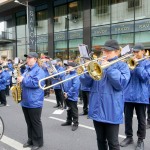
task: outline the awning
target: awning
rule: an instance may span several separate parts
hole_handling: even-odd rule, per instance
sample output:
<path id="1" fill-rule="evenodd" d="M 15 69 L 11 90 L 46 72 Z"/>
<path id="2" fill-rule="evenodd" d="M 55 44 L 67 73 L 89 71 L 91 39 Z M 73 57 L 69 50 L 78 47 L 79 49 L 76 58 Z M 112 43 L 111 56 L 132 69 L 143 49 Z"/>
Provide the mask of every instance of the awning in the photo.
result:
<path id="1" fill-rule="evenodd" d="M 10 39 L 0 39 L 0 45 L 12 43 L 16 42 L 16 40 Z"/>

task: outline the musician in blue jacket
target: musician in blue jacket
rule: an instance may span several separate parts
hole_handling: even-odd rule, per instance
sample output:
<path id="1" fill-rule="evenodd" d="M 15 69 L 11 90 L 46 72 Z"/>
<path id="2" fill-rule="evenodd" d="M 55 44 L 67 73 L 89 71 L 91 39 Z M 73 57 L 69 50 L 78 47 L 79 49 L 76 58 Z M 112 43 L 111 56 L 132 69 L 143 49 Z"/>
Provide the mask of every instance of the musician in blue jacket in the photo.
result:
<path id="1" fill-rule="evenodd" d="M 42 58 L 42 69 L 44 70 L 45 76 L 46 77 L 50 76 L 49 70 L 50 66 L 49 64 L 50 58 L 49 56 L 44 56 L 46 55 L 42 56 L 41 60 Z M 45 90 L 44 89 L 44 94 L 45 98 L 48 98 L 50 94 L 50 89 L 49 88 Z M 45 87 L 50 86 L 50 79 L 46 79 L 45 82 L 45 86 L 47 86 Z"/>
<path id="2" fill-rule="evenodd" d="M 79 115 L 87 115 L 88 114 L 88 110 L 89 98 L 90 88 L 85 86 L 85 85 L 81 83 L 80 89 L 82 94 L 83 104 L 83 112 Z"/>
<path id="3" fill-rule="evenodd" d="M 147 122 L 146 129 L 149 129 L 150 127 L 150 104 L 148 104 L 147 107 Z M 150 78 L 148 81 L 148 85 L 149 95 L 149 103 L 150 101 Z"/>
<path id="4" fill-rule="evenodd" d="M 76 72 L 74 68 L 77 65 L 73 62 L 67 62 L 69 63 L 65 64 L 67 66 L 67 70 L 68 70 L 66 75 L 64 76 L 63 80 L 70 79 L 68 78 L 74 77 L 74 78 L 65 82 L 64 83 L 64 95 L 66 103 L 68 108 L 67 113 L 67 119 L 65 123 L 61 124 L 63 126 L 67 126 L 72 124 L 73 121 L 72 131 L 75 131 L 78 127 L 79 122 L 78 121 L 78 110 L 77 103 L 79 94 L 79 90 L 80 84 L 79 77 Z"/>
<path id="5" fill-rule="evenodd" d="M 6 106 L 7 102 L 6 101 L 6 95 L 5 91 L 6 87 L 6 76 L 3 70 L 2 69 L 1 65 L 0 68 L 0 107 L 5 106 Z"/>
<path id="6" fill-rule="evenodd" d="M 149 96 L 148 85 L 148 81 L 150 77 L 150 61 L 146 59 L 139 61 L 137 67 L 134 68 L 136 69 L 130 70 L 131 74 L 131 78 L 129 83 L 126 89 L 125 90 L 125 130 L 126 138 L 122 141 L 120 145 L 123 147 L 125 147 L 132 143 L 133 143 L 133 138 L 132 121 L 134 109 L 136 113 L 138 121 L 138 129 L 137 133 L 138 139 L 136 147 L 136 150 L 144 150 L 144 144 L 143 140 L 145 139 L 146 133 L 146 105 L 149 104 Z M 144 56 L 144 47 L 142 44 L 138 43 L 133 47 L 134 59 L 136 61 L 143 58 Z"/>
<path id="7" fill-rule="evenodd" d="M 88 73 L 81 75 L 80 79 L 82 83 L 86 86 L 90 87 L 89 107 L 89 111 L 88 115 L 93 121 L 97 137 L 98 149 L 101 150 L 107 150 L 109 146 L 109 150 L 119 150 L 120 148 L 118 138 L 119 130 L 119 126 L 123 121 L 124 100 L 124 96 L 123 91 L 127 84 L 130 78 L 130 72 L 128 67 L 127 64 L 121 61 L 118 61 L 103 70 L 103 74 L 101 80 L 94 80 L 90 77 Z M 119 43 L 115 40 L 109 40 L 105 42 L 103 50 L 104 59 L 101 63 L 101 65 L 103 65 L 117 59 L 118 57 Z"/>
<path id="8" fill-rule="evenodd" d="M 56 108 L 63 108 L 64 97 L 63 96 L 63 84 L 58 84 L 60 85 L 53 86 L 54 91 L 55 91 L 56 98 L 56 102 L 57 104 L 53 107 Z M 53 71 L 52 74 L 56 74 L 61 72 L 65 70 L 62 64 L 62 63 L 61 59 L 58 58 L 54 61 L 56 61 L 56 64 L 53 64 L 56 70 L 57 71 Z M 63 73 L 59 75 L 54 77 L 54 78 L 51 79 L 52 84 L 58 83 L 58 82 L 62 81 L 62 79 L 64 75 L 64 73 Z"/>
<path id="9" fill-rule="evenodd" d="M 27 66 L 26 70 L 23 74 L 23 75 L 17 78 L 17 81 L 22 83 L 22 99 L 21 104 L 25 118 L 27 125 L 28 134 L 28 138 L 27 142 L 23 145 L 24 149 L 26 147 L 32 146 L 32 149 L 30 150 L 36 150 L 43 146 L 43 130 L 42 126 L 41 117 L 42 110 L 44 98 L 44 91 L 41 89 L 40 89 L 38 84 L 39 80 L 45 78 L 45 75 L 43 70 L 39 67 L 37 62 L 38 56 L 38 54 L 34 52 L 30 52 L 28 55 L 24 55 L 27 59 Z M 42 82 L 42 86 L 44 86 L 45 83 Z"/>
<path id="10" fill-rule="evenodd" d="M 11 77 L 8 70 L 8 66 L 3 66 L 6 80 L 6 90 L 5 91 L 7 96 L 9 96 L 9 86 L 10 88 Z"/>

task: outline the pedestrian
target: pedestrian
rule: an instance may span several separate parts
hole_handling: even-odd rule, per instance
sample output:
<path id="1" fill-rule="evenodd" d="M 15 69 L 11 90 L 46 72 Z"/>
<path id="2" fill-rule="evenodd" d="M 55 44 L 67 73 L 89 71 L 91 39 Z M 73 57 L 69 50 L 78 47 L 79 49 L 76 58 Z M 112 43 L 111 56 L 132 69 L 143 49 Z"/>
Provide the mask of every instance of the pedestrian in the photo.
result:
<path id="1" fill-rule="evenodd" d="M 136 149 L 137 150 L 144 150 L 144 141 L 146 134 L 146 107 L 148 103 L 149 105 L 149 96 L 148 85 L 148 81 L 150 77 L 150 61 L 145 59 L 139 61 L 137 66 L 134 68 L 130 70 L 131 76 L 129 83 L 127 87 L 124 92 L 125 98 L 125 113 L 124 111 L 125 119 L 125 131 L 126 137 L 120 144 L 120 146 L 125 147 L 133 143 L 133 134 L 132 123 L 134 108 L 137 116 L 138 124 L 137 136 L 138 138 L 137 142 Z M 133 53 L 134 55 L 133 60 L 136 61 L 140 60 L 140 59 L 144 58 L 144 52 L 145 52 L 143 44 L 139 43 L 137 43 L 133 48 Z"/>
<path id="2" fill-rule="evenodd" d="M 18 76 L 17 81 L 21 83 L 22 87 L 22 100 L 20 104 L 21 104 L 25 119 L 27 126 L 28 139 L 26 143 L 22 146 L 25 148 L 26 147 L 32 146 L 31 150 L 36 150 L 43 146 L 43 129 L 41 119 L 42 110 L 44 98 L 44 91 L 41 89 L 40 89 L 38 84 L 39 80 L 45 78 L 45 75 L 43 70 L 39 67 L 37 62 L 38 58 L 38 54 L 34 52 L 30 52 L 29 54 L 25 54 L 27 65 L 26 71 L 19 77 Z M 44 86 L 44 84 L 42 81 L 42 86 Z"/>
<path id="3" fill-rule="evenodd" d="M 115 63 L 104 69 L 103 70 L 103 74 L 101 80 L 95 80 L 89 76 L 89 73 L 84 73 L 86 74 L 81 75 L 80 80 L 85 86 L 90 88 L 89 105 L 89 110 L 88 115 L 93 121 L 93 122 L 97 137 L 98 150 L 107 150 L 109 146 L 109 150 L 120 150 L 119 142 L 118 138 L 119 130 L 119 124 L 123 123 L 123 118 L 124 102 L 123 91 L 126 86 L 127 85 L 130 78 L 130 73 L 127 64 L 121 61 L 119 61 Z M 112 39 L 107 41 L 106 41 L 102 50 L 103 50 L 103 54 L 104 58 L 101 63 L 101 65 L 110 64 L 113 60 L 117 60 L 118 59 L 118 55 L 119 45 L 117 41 Z M 93 70 L 94 73 L 98 70 Z"/>

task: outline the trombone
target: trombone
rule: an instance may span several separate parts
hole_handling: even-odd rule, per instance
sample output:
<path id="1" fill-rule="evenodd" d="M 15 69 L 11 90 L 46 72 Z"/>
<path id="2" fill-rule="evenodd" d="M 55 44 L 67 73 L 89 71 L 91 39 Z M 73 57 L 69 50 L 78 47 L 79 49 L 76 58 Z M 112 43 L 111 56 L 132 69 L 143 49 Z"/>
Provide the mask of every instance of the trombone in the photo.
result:
<path id="1" fill-rule="evenodd" d="M 39 82 L 38 82 L 39 86 L 41 89 L 45 90 L 51 88 L 52 87 L 60 84 L 66 81 L 70 80 L 80 75 L 78 74 L 72 77 L 71 77 L 67 79 L 66 80 L 60 81 L 61 82 L 55 83 L 55 84 L 51 85 L 50 86 L 44 87 L 41 86 L 41 82 L 47 80 L 48 79 L 54 78 L 55 76 L 61 75 L 61 74 L 65 74 L 67 71 L 70 71 L 70 69 L 67 69 L 68 70 L 63 71 L 56 74 L 54 74 L 40 80 L 39 80 Z M 75 67 L 73 67 L 73 69 L 77 69 L 78 67 L 81 67 L 84 66 L 86 63 L 85 64 L 82 64 Z M 84 74 L 85 72 L 83 72 L 80 74 L 81 75 L 81 74 Z M 87 71 L 86 71 L 87 72 Z"/>
<path id="2" fill-rule="evenodd" d="M 88 72 L 92 79 L 93 78 L 95 80 L 101 80 L 101 79 L 103 75 L 103 69 L 107 68 L 112 65 L 118 62 L 118 61 L 122 61 L 134 55 L 132 54 L 127 54 L 107 64 L 103 65 L 99 65 L 97 61 L 99 59 L 93 60 L 92 60 L 89 62 L 87 62 L 83 64 L 79 65 L 75 67 L 73 67 L 73 69 L 77 69 L 78 68 L 86 65 L 87 64 L 88 64 L 87 69 L 86 71 L 83 71 L 76 75 L 64 80 L 59 82 L 46 87 L 42 87 L 41 84 L 42 81 L 52 78 L 55 76 L 59 76 L 58 75 L 66 73 L 68 71 L 70 71 L 70 69 L 64 70 L 66 71 L 60 72 L 58 73 L 42 79 L 40 80 L 39 81 L 39 87 L 44 90 L 45 90 L 52 87 L 60 84 L 72 79 L 81 75 Z"/>
<path id="3" fill-rule="evenodd" d="M 129 69 L 134 70 L 136 68 L 140 61 L 144 60 L 150 57 L 150 52 L 147 50 L 146 54 L 145 52 L 145 57 L 142 58 L 138 60 L 133 60 L 135 59 L 131 58 L 127 61 Z"/>

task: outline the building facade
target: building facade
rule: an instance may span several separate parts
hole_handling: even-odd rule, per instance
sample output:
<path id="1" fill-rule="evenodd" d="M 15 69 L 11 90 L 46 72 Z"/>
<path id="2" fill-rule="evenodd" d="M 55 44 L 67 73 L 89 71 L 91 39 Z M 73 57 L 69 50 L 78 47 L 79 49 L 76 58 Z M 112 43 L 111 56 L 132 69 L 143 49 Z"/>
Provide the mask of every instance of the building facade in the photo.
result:
<path id="1" fill-rule="evenodd" d="M 39 53 L 44 53 L 48 55 L 53 58 L 70 59 L 75 59 L 79 54 L 78 45 L 83 43 L 88 45 L 89 51 L 93 50 L 95 53 L 99 53 L 100 48 L 104 45 L 105 41 L 109 39 L 116 39 L 122 47 L 128 44 L 132 47 L 136 43 L 142 43 L 145 45 L 146 49 L 150 49 L 150 40 L 149 36 L 150 28 L 150 10 L 147 8 L 150 4 L 150 0 L 55 0 L 51 1 L 45 0 L 30 0 L 29 5 L 35 6 L 35 12 L 36 20 L 35 24 L 36 46 L 36 51 Z M 26 8 L 17 4 L 12 8 L 8 9 L 6 6 L 8 3 L 4 4 L 6 5 L 1 5 L 0 8 L 5 7 L 7 8 L 0 12 L 0 21 L 5 24 L 4 31 L 1 35 L 0 50 L 2 52 L 7 52 L 7 56 L 11 58 L 16 57 L 16 56 L 22 58 L 24 54 L 28 52 L 28 30 L 26 12 Z M 2 40 L 9 40 L 6 42 Z"/>

